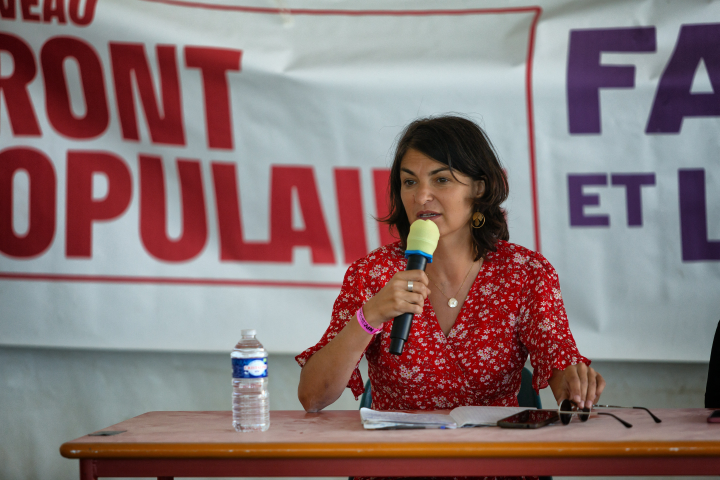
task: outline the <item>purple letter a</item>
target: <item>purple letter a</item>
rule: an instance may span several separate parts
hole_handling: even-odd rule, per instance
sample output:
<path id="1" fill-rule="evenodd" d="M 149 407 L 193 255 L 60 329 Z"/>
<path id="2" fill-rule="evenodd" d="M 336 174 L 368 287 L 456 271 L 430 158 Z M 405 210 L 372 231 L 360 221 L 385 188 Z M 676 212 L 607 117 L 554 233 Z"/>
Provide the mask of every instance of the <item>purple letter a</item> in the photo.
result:
<path id="1" fill-rule="evenodd" d="M 661 78 L 646 129 L 646 133 L 680 133 L 683 117 L 698 116 L 720 116 L 720 24 L 703 24 L 699 25 L 686 25 L 682 26 L 674 52 Z M 714 93 L 690 93 L 695 73 L 701 60 L 704 60 Z"/>

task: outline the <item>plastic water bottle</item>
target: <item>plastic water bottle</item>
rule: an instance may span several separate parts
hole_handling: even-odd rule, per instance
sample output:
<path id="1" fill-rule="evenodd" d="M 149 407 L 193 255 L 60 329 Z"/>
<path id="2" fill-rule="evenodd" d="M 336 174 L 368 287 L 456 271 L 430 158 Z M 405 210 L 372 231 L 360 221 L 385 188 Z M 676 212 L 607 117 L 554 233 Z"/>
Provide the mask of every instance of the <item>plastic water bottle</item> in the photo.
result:
<path id="1" fill-rule="evenodd" d="M 256 338 L 256 329 L 241 330 L 242 339 L 236 345 L 231 354 L 231 358 L 233 370 L 233 426 L 237 432 L 265 431 L 270 427 L 267 360 L 268 355 L 263 346 Z"/>

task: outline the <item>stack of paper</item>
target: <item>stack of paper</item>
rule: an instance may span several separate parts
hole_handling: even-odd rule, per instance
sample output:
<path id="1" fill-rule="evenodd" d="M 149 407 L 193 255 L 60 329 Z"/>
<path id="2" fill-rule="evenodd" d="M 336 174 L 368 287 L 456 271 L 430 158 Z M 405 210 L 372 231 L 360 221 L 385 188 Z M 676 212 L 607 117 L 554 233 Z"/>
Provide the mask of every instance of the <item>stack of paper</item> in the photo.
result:
<path id="1" fill-rule="evenodd" d="M 366 408 L 361 408 L 360 412 L 363 425 L 365 429 L 412 429 L 433 428 L 448 429 L 484 426 L 496 426 L 499 420 L 528 409 L 527 407 L 498 407 L 476 406 L 465 406 L 454 409 L 448 414 L 414 413 L 379 411 Z"/>

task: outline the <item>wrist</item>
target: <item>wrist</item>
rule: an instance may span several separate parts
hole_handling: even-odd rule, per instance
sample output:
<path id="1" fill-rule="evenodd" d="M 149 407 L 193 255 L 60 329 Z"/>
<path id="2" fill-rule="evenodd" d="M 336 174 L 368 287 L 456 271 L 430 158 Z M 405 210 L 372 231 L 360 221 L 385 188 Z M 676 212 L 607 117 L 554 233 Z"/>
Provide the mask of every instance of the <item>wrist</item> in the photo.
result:
<path id="1" fill-rule="evenodd" d="M 376 328 L 371 325 L 365 318 L 362 305 L 356 312 L 356 317 L 360 326 L 363 330 L 369 334 L 373 335 L 378 333 L 382 331 L 383 324 L 382 323 Z"/>

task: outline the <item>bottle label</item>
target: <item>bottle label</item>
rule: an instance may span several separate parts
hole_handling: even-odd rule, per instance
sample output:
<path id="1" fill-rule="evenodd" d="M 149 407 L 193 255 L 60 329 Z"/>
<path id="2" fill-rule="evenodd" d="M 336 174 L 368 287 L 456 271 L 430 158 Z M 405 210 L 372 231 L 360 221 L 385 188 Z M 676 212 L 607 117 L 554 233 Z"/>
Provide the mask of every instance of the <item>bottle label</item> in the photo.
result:
<path id="1" fill-rule="evenodd" d="M 233 378 L 260 378 L 267 377 L 267 358 L 252 358 L 244 359 L 232 358 Z"/>

